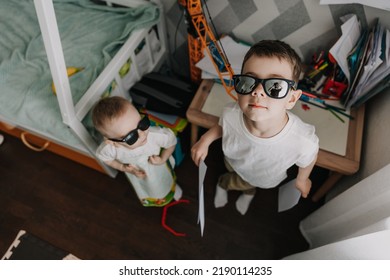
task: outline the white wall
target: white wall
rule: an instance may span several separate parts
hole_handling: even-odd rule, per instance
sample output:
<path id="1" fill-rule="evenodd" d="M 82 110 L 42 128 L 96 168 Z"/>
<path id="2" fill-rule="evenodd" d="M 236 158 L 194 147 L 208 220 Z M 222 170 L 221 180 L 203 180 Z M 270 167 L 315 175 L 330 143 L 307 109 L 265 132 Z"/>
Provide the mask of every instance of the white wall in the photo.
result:
<path id="1" fill-rule="evenodd" d="M 386 165 L 390 163 L 390 88 L 387 89 L 367 102 L 366 107 L 365 123 L 362 149 L 360 170 L 354 175 L 343 177 L 331 192 L 327 196 L 327 201 L 338 194 L 344 191 L 361 180 L 372 174 Z"/>
<path id="2" fill-rule="evenodd" d="M 310 250 L 286 257 L 290 259 L 390 259 L 390 253 L 390 163 L 327 203 L 301 221 L 300 226 L 301 231 L 310 245 Z"/>

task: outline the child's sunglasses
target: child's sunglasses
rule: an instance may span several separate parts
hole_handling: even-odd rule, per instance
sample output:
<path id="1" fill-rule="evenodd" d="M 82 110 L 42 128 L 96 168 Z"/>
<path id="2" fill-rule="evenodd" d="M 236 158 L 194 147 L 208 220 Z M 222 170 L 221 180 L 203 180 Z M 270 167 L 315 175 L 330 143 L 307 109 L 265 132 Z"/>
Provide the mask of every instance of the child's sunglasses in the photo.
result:
<path id="1" fill-rule="evenodd" d="M 150 121 L 148 117 L 149 116 L 145 114 L 144 116 L 139 122 L 136 129 L 132 130 L 125 136 L 121 139 L 108 139 L 115 142 L 121 142 L 125 143 L 129 145 L 134 145 L 132 144 L 136 143 L 139 138 L 138 130 L 146 131 L 150 126 Z"/>
<path id="2" fill-rule="evenodd" d="M 291 88 L 296 89 L 296 83 L 291 80 L 280 78 L 259 79 L 248 75 L 233 75 L 234 86 L 235 90 L 238 94 L 247 95 L 252 93 L 256 89 L 259 84 L 261 84 L 263 88 L 266 95 L 272 98 L 277 99 L 281 99 L 285 97 L 288 93 Z"/>

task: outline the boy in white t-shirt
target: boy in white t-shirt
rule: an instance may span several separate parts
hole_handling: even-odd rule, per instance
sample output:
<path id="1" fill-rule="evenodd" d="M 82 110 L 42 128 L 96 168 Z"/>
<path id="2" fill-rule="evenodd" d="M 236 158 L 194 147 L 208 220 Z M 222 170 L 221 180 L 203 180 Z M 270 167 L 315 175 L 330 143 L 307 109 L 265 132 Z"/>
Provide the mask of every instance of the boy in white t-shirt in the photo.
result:
<path id="1" fill-rule="evenodd" d="M 143 206 L 163 206 L 169 203 L 172 199 L 179 200 L 182 195 L 182 190 L 176 183 L 176 177 L 173 170 L 174 164 L 174 160 L 172 156 L 177 140 L 173 132 L 169 128 L 154 127 L 150 127 L 149 117 L 145 114 L 142 118 L 137 110 L 129 101 L 121 97 L 115 96 L 102 99 L 94 106 L 92 113 L 92 118 L 95 128 L 104 136 L 105 140 L 101 143 L 96 152 L 97 156 L 108 165 L 115 169 L 125 172 Z"/>
<path id="2" fill-rule="evenodd" d="M 295 115 L 288 111 L 294 107 L 302 92 L 296 88 L 301 70 L 301 60 L 294 50 L 286 43 L 276 40 L 263 40 L 252 46 L 245 56 L 242 66 L 241 75 L 233 75 L 234 85 L 238 98 L 237 102 L 226 105 L 218 124 L 207 131 L 191 149 L 192 158 L 197 165 L 206 158 L 210 144 L 222 136 L 222 147 L 225 159 L 225 164 L 229 172 L 219 177 L 214 201 L 215 207 L 223 207 L 228 201 L 227 190 L 239 190 L 244 192 L 236 201 L 236 208 L 244 216 L 255 194 L 256 188 L 272 188 L 278 186 L 287 176 L 286 170 L 296 164 L 299 168 L 296 180 L 296 186 L 305 199 L 311 188 L 311 182 L 309 176 L 315 164 L 319 148 L 314 126 L 305 123 Z"/>

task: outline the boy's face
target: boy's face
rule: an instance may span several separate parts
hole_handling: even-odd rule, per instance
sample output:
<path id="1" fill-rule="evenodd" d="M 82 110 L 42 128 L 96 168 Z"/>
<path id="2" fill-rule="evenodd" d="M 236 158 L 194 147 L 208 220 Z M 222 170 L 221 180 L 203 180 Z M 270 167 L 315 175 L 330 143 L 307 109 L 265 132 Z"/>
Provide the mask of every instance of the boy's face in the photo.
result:
<path id="1" fill-rule="evenodd" d="M 238 94 L 238 103 L 245 116 L 249 119 L 255 122 L 270 121 L 284 117 L 287 110 L 292 108 L 301 95 L 301 91 L 291 89 L 285 98 L 279 99 L 275 99 L 266 95 L 261 84 L 259 84 L 251 94 L 244 95 Z M 243 68 L 242 74 L 252 76 L 259 79 L 276 78 L 282 78 L 292 80 L 293 72 L 292 68 L 286 60 L 280 60 L 275 57 L 259 57 L 255 55 L 248 59 Z"/>
<path id="2" fill-rule="evenodd" d="M 115 119 L 105 125 L 104 133 L 108 139 L 116 139 L 120 140 L 127 136 L 133 130 L 137 129 L 138 137 L 137 141 L 134 144 L 130 145 L 124 142 L 118 142 L 107 140 L 108 141 L 115 146 L 122 145 L 126 146 L 127 148 L 134 149 L 141 146 L 145 145 L 147 141 L 148 130 L 143 131 L 143 130 L 137 128 L 140 121 L 141 117 L 137 110 L 133 107 L 129 107 L 122 115 Z"/>

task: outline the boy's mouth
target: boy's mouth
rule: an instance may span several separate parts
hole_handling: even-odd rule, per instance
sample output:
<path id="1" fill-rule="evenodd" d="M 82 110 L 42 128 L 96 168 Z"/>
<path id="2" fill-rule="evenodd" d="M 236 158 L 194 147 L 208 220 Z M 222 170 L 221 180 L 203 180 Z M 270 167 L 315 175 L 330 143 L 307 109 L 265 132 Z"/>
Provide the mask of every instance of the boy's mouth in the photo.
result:
<path id="1" fill-rule="evenodd" d="M 249 104 L 249 106 L 253 108 L 257 108 L 261 109 L 262 108 L 267 109 L 267 107 L 261 105 L 256 103 L 252 103 L 254 104 Z"/>

